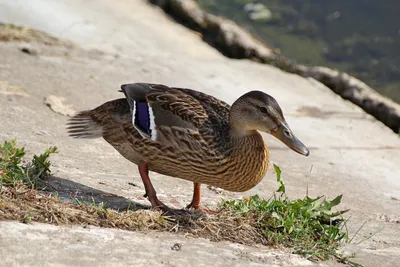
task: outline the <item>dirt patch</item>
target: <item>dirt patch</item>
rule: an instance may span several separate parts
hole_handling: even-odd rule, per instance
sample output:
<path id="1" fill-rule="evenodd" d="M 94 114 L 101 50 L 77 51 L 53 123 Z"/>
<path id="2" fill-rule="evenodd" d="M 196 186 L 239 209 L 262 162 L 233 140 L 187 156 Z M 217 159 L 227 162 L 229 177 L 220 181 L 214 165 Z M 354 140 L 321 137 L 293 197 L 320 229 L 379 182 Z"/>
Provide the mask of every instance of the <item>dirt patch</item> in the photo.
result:
<path id="1" fill-rule="evenodd" d="M 8 24 L 0 23 L 0 42 L 35 42 L 53 46 L 72 46 L 72 42 L 63 41 L 59 39 L 44 32 L 30 28 L 17 26 L 12 24 Z"/>

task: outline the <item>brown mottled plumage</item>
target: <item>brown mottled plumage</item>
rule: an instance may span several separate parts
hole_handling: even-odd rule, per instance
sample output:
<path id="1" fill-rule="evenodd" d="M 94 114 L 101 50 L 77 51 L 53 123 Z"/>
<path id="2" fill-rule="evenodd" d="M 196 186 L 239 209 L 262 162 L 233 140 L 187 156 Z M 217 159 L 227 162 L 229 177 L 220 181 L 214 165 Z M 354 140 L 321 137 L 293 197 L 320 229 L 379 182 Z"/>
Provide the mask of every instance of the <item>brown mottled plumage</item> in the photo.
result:
<path id="1" fill-rule="evenodd" d="M 149 199 L 153 206 L 158 206 L 165 210 L 169 210 L 162 202 L 158 200 L 147 174 L 148 170 L 195 182 L 195 190 L 191 206 L 198 209 L 200 200 L 200 184 L 206 184 L 232 191 L 246 191 L 258 184 L 264 177 L 268 168 L 269 154 L 267 147 L 257 130 L 271 133 L 297 152 L 308 156 L 308 150 L 292 133 L 286 123 L 279 105 L 271 96 L 259 91 L 252 91 L 239 98 L 232 106 L 214 97 L 191 89 L 175 88 L 158 84 L 136 83 L 120 86 L 126 98 L 117 99 L 105 103 L 95 109 L 81 112 L 71 118 L 68 129 L 70 136 L 77 138 L 93 138 L 102 137 L 116 149 L 125 158 L 138 165 Z"/>

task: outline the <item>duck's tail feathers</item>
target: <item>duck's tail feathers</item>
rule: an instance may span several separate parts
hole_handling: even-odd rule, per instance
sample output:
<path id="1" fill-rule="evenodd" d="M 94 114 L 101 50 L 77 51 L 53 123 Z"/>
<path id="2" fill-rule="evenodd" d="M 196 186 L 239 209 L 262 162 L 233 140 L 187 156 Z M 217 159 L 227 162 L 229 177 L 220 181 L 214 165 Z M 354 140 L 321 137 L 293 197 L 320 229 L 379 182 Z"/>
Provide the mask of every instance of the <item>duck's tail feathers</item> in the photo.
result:
<path id="1" fill-rule="evenodd" d="M 91 115 L 91 111 L 87 110 L 89 111 L 84 111 L 80 112 L 69 119 L 67 126 L 68 133 L 70 137 L 76 138 L 80 138 L 91 139 L 98 138 L 103 136 L 103 127 L 94 120 Z"/>

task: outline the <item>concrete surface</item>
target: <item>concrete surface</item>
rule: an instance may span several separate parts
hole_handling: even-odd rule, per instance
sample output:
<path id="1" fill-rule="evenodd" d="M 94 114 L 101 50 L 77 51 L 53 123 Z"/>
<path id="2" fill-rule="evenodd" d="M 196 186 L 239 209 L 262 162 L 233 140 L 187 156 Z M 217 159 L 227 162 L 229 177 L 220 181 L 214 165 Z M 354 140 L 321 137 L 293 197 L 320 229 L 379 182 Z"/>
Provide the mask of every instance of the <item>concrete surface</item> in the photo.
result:
<path id="1" fill-rule="evenodd" d="M 204 239 L 192 238 L 184 238 L 180 236 L 161 232 L 146 234 L 113 229 L 91 228 L 69 228 L 43 224 L 37 224 L 29 225 L 10 222 L 0 222 L 0 241 L 7 246 L 8 251 L 21 251 L 25 253 L 17 253 L 12 257 L 0 253 L 2 257 L 2 266 L 255 266 L 308 266 L 312 263 L 297 255 L 286 255 L 284 252 L 270 249 L 268 251 L 225 242 L 217 244 Z M 32 246 L 38 250 L 31 250 Z"/>
<path id="2" fill-rule="evenodd" d="M 43 101 L 50 95 L 58 97 L 71 109 L 80 110 L 94 107 L 113 98 L 122 97 L 117 91 L 122 83 L 142 81 L 193 88 L 212 94 L 230 103 L 249 89 L 261 89 L 272 95 L 278 100 L 293 131 L 310 149 L 311 155 L 307 158 L 294 153 L 272 137 L 265 136 L 271 150 L 271 162 L 281 166 L 289 197 L 304 197 L 307 186 L 310 196 L 325 195 L 331 198 L 343 193 L 343 208 L 351 208 L 349 224 L 351 235 L 367 220 L 360 233 L 346 249 L 359 255 L 357 261 L 369 266 L 396 266 L 400 261 L 400 137 L 357 107 L 343 100 L 318 82 L 285 73 L 272 67 L 244 60 L 228 60 L 201 41 L 198 36 L 172 21 L 160 10 L 140 0 L 122 0 L 117 2 L 109 0 L 87 1 L 71 0 L 67 2 L 46 0 L 12 1 L 0 0 L 0 21 L 33 27 L 78 44 L 79 48 L 49 47 L 39 44 L 0 43 L 0 115 L 2 119 L 0 140 L 16 137 L 21 145 L 25 145 L 29 154 L 38 153 L 50 145 L 56 145 L 60 152 L 52 158 L 54 188 L 64 194 L 88 196 L 107 201 L 111 206 L 122 207 L 130 200 L 138 204 L 148 204 L 142 196 L 144 191 L 135 165 L 129 163 L 103 140 L 71 140 L 65 132 L 66 116 L 53 112 Z M 170 253 L 161 255 L 156 246 L 170 246 L 171 240 L 185 240 L 173 233 L 130 233 L 105 229 L 87 230 L 40 225 L 29 226 L 4 221 L 0 226 L 0 256 L 17 265 L 33 265 L 32 259 L 43 260 L 43 250 L 48 249 L 54 265 L 87 266 L 87 258 L 75 256 L 77 243 L 73 236 L 80 231 L 89 231 L 85 238 L 92 248 L 82 247 L 81 255 L 91 254 L 89 258 L 108 265 L 145 265 L 147 258 L 170 260 L 172 266 L 194 266 L 215 259 L 208 255 L 223 247 L 225 252 L 218 255 L 222 267 L 227 265 L 235 253 L 234 245 L 213 243 L 203 240 L 191 240 L 194 250 L 204 252 L 203 256 L 183 255 L 179 264 Z M 151 173 L 153 183 L 162 200 L 171 205 L 181 207 L 190 200 L 192 185 L 187 182 Z M 256 193 L 268 198 L 277 187 L 273 171 L 269 170 L 264 180 L 255 188 L 243 194 L 209 190 L 204 185 L 204 204 L 213 206 L 223 197 L 231 199 Z M 53 249 L 54 236 L 63 231 L 63 244 L 72 262 L 66 261 L 66 257 L 55 257 L 61 251 Z M 114 236 L 117 232 L 133 241 L 117 242 L 116 238 L 104 239 L 96 236 L 97 231 Z M 26 46 L 37 51 L 36 56 L 20 52 L 20 48 Z M 15 235 L 20 230 L 35 233 L 41 238 Z M 14 239 L 16 243 L 26 240 L 25 250 L 10 245 Z M 264 255 L 269 248 L 248 248 Z M 267 261 L 263 264 L 287 265 L 292 263 Z M 108 257 L 103 256 L 106 245 L 112 248 Z M 369 234 L 378 230 L 378 235 L 366 240 Z M 39 238 L 46 240 L 38 249 Z M 242 259 L 248 266 L 252 259 Z M 24 254 L 31 256 L 24 261 Z"/>

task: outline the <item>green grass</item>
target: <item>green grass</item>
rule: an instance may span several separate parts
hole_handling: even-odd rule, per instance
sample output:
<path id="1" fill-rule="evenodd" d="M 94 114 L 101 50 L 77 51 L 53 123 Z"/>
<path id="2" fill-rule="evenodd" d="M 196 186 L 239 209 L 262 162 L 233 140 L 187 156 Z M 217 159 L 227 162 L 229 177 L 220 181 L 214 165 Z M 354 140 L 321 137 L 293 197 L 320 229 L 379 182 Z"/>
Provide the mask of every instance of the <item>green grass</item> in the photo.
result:
<path id="1" fill-rule="evenodd" d="M 26 162 L 24 158 L 26 149 L 17 147 L 16 139 L 10 141 L 6 141 L 1 145 L 0 143 L 0 186 L 12 186 L 14 187 L 18 184 L 23 184 L 37 188 L 41 185 L 41 181 L 50 175 L 50 163 L 49 158 L 51 154 L 56 153 L 57 149 L 56 147 L 50 147 L 38 156 L 34 155 L 32 161 Z"/>
<path id="2" fill-rule="evenodd" d="M 278 190 L 279 196 L 274 195 L 271 199 L 266 200 L 256 195 L 244 200 L 223 201 L 221 206 L 229 212 L 254 221 L 254 226 L 259 229 L 270 243 L 277 244 L 293 248 L 295 253 L 304 255 L 309 258 L 325 260 L 330 258 L 331 256 L 338 257 L 337 250 L 341 241 L 348 240 L 348 234 L 345 225 L 345 221 L 340 216 L 348 210 L 332 211 L 332 209 L 340 204 L 342 196 L 340 195 L 329 201 L 323 196 L 312 198 L 307 196 L 303 199 L 291 200 L 286 196 L 285 187 L 281 175 L 281 171 L 277 165 L 273 165 L 277 176 L 277 180 L 280 185 Z"/>

